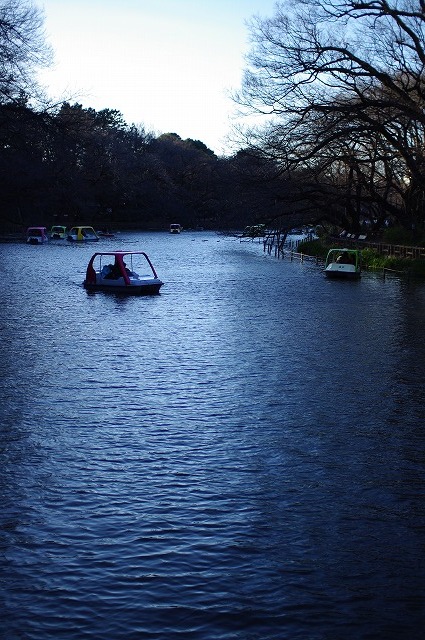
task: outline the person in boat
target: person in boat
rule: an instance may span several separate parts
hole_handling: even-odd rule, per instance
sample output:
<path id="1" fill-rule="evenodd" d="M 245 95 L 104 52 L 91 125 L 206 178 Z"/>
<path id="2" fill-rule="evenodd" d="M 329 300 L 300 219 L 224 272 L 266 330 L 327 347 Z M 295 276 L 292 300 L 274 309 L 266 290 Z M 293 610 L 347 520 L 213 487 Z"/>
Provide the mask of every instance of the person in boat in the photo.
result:
<path id="1" fill-rule="evenodd" d="M 117 261 L 116 260 L 114 264 L 108 264 L 106 267 L 107 271 L 105 276 L 103 276 L 107 279 L 117 279 L 123 276 L 121 272 L 120 267 Z"/>
<path id="2" fill-rule="evenodd" d="M 113 269 L 113 264 L 109 263 L 111 264 L 104 265 L 101 271 L 101 277 L 105 279 L 106 278 L 110 278 L 110 275 Z"/>
<path id="3" fill-rule="evenodd" d="M 353 264 L 353 260 L 349 253 L 346 251 L 344 251 L 338 256 L 337 261 L 338 263 L 343 264 Z"/>
<path id="4" fill-rule="evenodd" d="M 112 266 L 112 264 L 106 265 L 102 271 L 104 273 L 103 277 L 107 279 L 117 279 L 123 276 L 118 262 L 116 261 Z M 126 273 L 130 276 L 134 274 L 127 268 L 125 261 L 123 261 L 123 265 Z"/>

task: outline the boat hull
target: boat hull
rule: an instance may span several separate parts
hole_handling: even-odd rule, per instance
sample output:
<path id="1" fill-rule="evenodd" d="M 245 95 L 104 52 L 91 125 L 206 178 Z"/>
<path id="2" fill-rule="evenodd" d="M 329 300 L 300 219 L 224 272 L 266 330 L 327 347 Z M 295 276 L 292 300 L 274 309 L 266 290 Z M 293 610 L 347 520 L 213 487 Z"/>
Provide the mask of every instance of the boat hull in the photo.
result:
<path id="1" fill-rule="evenodd" d="M 334 269 L 332 270 L 325 270 L 325 276 L 330 279 L 351 280 L 355 280 L 360 279 L 361 273 L 357 271 L 346 271 L 339 269 Z"/>
<path id="2" fill-rule="evenodd" d="M 78 238 L 74 236 L 68 235 L 67 238 L 68 241 L 73 242 L 98 242 L 99 240 L 99 238 L 98 237 L 94 238 L 95 237 L 83 238 Z"/>
<path id="3" fill-rule="evenodd" d="M 109 293 L 115 293 L 129 295 L 154 295 L 158 294 L 163 284 L 163 282 L 158 279 L 154 279 L 144 282 L 132 282 L 129 284 L 125 284 L 121 278 L 121 282 L 117 282 L 100 278 L 98 274 L 96 283 L 91 283 L 84 280 L 84 288 L 89 291 L 101 291 Z"/>
<path id="4" fill-rule="evenodd" d="M 30 237 L 27 239 L 27 243 L 30 244 L 36 245 L 41 244 L 45 244 L 47 241 L 47 239 L 43 239 L 34 237 Z"/>
<path id="5" fill-rule="evenodd" d="M 150 295 L 155 295 L 159 294 L 162 283 L 158 285 L 129 286 L 124 285 L 122 286 L 112 286 L 98 285 L 88 284 L 84 283 L 84 286 L 87 291 L 99 291 L 116 294 L 133 295 L 137 296 Z"/>

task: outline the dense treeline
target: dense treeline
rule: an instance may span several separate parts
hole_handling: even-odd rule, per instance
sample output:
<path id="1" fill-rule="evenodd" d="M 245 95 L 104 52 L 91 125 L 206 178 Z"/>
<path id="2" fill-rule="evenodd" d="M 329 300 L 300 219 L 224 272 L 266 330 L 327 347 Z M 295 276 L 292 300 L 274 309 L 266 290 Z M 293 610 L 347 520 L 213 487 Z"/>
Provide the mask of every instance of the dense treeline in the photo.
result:
<path id="1" fill-rule="evenodd" d="M 128 125 L 119 111 L 112 109 L 97 110 L 66 101 L 53 106 L 36 82 L 37 70 L 50 62 L 52 53 L 43 38 L 43 14 L 27 0 L 2 0 L 0 4 L 0 219 L 3 230 L 20 230 L 31 224 L 49 226 L 53 224 L 90 224 L 98 228 L 107 227 L 158 229 L 177 221 L 185 227 L 239 228 L 262 217 L 275 200 L 273 189 L 264 177 L 263 162 L 249 161 L 242 153 L 230 158 L 219 158 L 201 141 L 189 139 L 183 141 L 176 132 L 155 136 L 141 126 Z"/>
<path id="2" fill-rule="evenodd" d="M 390 224 L 403 228 L 417 239 L 423 232 L 425 220 L 425 82 L 424 0 L 341 0 L 303 0 L 277 3 L 272 18 L 251 20 L 252 45 L 242 86 L 235 100 L 250 113 L 265 114 L 265 126 L 239 129 L 238 145 L 241 150 L 228 157 L 217 157 L 201 140 L 183 139 L 176 133 L 156 135 L 124 120 L 122 114 L 112 108 L 99 111 L 68 101 L 53 106 L 35 83 L 36 70 L 49 62 L 52 53 L 43 38 L 43 15 L 26 0 L 0 0 L 0 215 L 3 228 L 11 230 L 31 224 L 90 224 L 99 227 L 159 229 L 175 221 L 187 227 L 232 229 L 263 222 L 282 229 L 304 223 L 324 223 L 352 231 L 378 232 Z"/>
<path id="3" fill-rule="evenodd" d="M 155 137 L 140 127 L 127 125 L 118 111 L 106 109 L 99 111 L 76 104 L 63 103 L 55 113 L 31 108 L 23 101 L 0 104 L 0 183 L 2 196 L 0 209 L 4 229 L 17 230 L 31 224 L 90 224 L 98 228 L 107 227 L 154 229 L 165 228 L 174 220 L 186 227 L 223 228 L 239 228 L 256 219 L 272 200 L 274 194 L 262 176 L 254 183 L 253 176 L 247 181 L 245 177 L 247 161 L 238 154 L 233 158 L 219 158 L 200 141 L 182 139 L 176 134 L 167 134 Z"/>

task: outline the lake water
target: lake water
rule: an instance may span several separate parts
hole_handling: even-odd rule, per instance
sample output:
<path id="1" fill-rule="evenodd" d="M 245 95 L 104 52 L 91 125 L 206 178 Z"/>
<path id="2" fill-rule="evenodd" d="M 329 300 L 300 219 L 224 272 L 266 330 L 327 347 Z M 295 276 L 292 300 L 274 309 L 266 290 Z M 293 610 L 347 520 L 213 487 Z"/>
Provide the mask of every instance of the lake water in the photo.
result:
<path id="1" fill-rule="evenodd" d="M 166 233 L 123 233 L 95 245 L 55 244 L 36 246 L 19 243 L 0 244 L 0 327 L 2 332 L 0 466 L 0 638 L 7 640 L 287 640 L 422 640 L 425 636 L 425 536 L 424 471 L 425 283 L 365 273 L 360 282 L 327 281 L 316 263 L 279 260 L 262 252 L 262 245 L 204 232 L 185 232 L 177 236 Z M 164 283 L 159 296 L 126 298 L 104 293 L 89 294 L 81 287 L 90 254 L 101 249 L 146 250 Z"/>

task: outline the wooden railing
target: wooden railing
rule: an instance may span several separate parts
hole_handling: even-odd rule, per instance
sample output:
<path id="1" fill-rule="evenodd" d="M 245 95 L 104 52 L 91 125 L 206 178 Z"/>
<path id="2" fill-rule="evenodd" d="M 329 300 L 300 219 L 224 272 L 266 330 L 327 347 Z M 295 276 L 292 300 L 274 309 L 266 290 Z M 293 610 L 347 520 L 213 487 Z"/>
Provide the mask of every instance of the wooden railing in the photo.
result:
<path id="1" fill-rule="evenodd" d="M 425 247 L 389 244 L 365 239 L 351 238 L 342 238 L 328 237 L 328 243 L 342 248 L 347 247 L 361 249 L 370 248 L 385 256 L 425 260 Z M 292 240 L 285 237 L 285 239 L 270 235 L 269 237 L 264 239 L 264 250 L 270 254 L 274 249 L 275 256 L 279 257 L 282 252 L 290 250 L 297 253 L 298 245 L 305 240 Z"/>
<path id="2" fill-rule="evenodd" d="M 373 249 L 382 255 L 402 258 L 421 259 L 425 259 L 425 247 L 399 245 L 387 244 L 379 242 L 364 240 L 346 239 L 340 244 L 354 246 L 360 249 L 367 247 Z"/>

